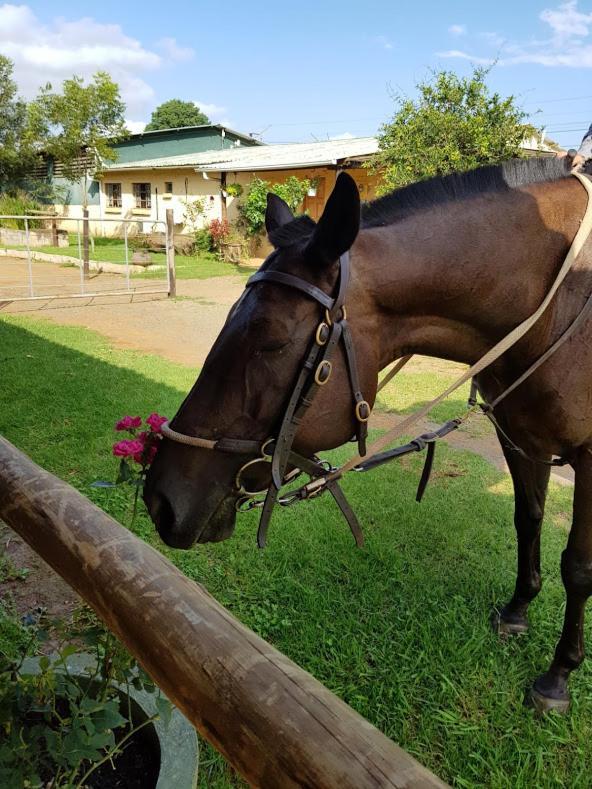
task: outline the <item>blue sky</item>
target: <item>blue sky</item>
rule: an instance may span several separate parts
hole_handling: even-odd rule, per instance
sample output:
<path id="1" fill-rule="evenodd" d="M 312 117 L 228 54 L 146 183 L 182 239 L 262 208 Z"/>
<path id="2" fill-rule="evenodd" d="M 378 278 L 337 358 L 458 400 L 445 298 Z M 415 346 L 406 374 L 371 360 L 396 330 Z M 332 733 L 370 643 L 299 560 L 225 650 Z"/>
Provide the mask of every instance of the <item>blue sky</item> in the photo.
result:
<path id="1" fill-rule="evenodd" d="M 576 146 L 592 118 L 592 0 L 522 0 L 515 2 L 480 3 L 467 0 L 445 2 L 368 0 L 364 3 L 302 0 L 298 2 L 187 2 L 163 3 L 105 0 L 100 5 L 66 1 L 36 2 L 0 5 L 0 51 L 15 60 L 15 74 L 22 92 L 29 97 L 47 80 L 57 83 L 74 72 L 87 77 L 99 68 L 109 70 L 121 85 L 128 108 L 127 117 L 137 129 L 159 102 L 174 97 L 199 102 L 216 122 L 223 122 L 240 130 L 259 133 L 266 142 L 302 141 L 332 137 L 372 135 L 393 110 L 392 92 L 414 95 L 414 85 L 433 69 L 449 68 L 465 75 L 474 65 L 498 60 L 489 77 L 491 87 L 506 95 L 515 94 L 536 125 L 545 126 L 549 135 L 567 147 Z"/>

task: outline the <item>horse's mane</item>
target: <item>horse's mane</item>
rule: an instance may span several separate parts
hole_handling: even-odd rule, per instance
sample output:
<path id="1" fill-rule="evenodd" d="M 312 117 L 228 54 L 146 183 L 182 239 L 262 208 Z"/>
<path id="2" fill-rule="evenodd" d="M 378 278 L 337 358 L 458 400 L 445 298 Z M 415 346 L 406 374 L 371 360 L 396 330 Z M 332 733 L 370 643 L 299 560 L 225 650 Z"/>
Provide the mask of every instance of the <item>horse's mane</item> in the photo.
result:
<path id="1" fill-rule="evenodd" d="M 485 193 L 508 191 L 521 186 L 558 180 L 570 174 L 569 160 L 552 157 L 533 157 L 507 161 L 499 165 L 484 166 L 470 171 L 431 178 L 395 190 L 377 199 L 362 205 L 361 214 L 361 227 L 369 228 L 391 224 L 408 217 L 417 211 L 472 197 Z M 315 223 L 307 216 L 300 216 L 271 232 L 269 238 L 274 247 L 286 247 L 309 238 L 314 230 Z"/>
<path id="2" fill-rule="evenodd" d="M 499 165 L 486 166 L 465 172 L 431 178 L 395 190 L 371 202 L 364 204 L 362 208 L 362 226 L 367 228 L 391 224 L 408 217 L 416 211 L 479 195 L 488 192 L 504 192 L 521 186 L 558 180 L 569 175 L 570 169 L 568 160 L 554 157 L 531 157 L 533 158 L 514 159 Z"/>

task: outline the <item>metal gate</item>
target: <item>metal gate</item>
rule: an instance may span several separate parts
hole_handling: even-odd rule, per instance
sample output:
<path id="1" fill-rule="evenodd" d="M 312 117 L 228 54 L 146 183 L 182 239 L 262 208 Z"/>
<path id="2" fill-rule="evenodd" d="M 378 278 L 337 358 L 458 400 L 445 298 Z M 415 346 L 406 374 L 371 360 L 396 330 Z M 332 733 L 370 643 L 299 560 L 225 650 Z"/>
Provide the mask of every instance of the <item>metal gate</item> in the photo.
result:
<path id="1" fill-rule="evenodd" d="M 159 294 L 176 295 L 174 247 L 174 228 L 172 211 L 167 211 L 166 221 L 156 220 L 109 218 L 91 219 L 86 215 L 81 218 L 62 217 L 48 214 L 28 215 L 0 215 L 0 303 L 35 301 L 51 301 L 57 299 L 82 299 L 91 300 L 97 297 L 129 295 L 131 301 L 137 295 Z M 152 243 L 151 249 L 162 248 L 163 260 L 144 268 L 133 263 L 133 253 L 138 237 Z M 104 232 L 107 223 L 117 223 L 117 236 Z M 101 235 L 93 235 L 90 231 L 98 225 L 103 227 Z M 3 220 L 14 220 L 15 228 L 3 227 Z M 144 231 L 147 224 L 151 232 L 147 235 Z"/>

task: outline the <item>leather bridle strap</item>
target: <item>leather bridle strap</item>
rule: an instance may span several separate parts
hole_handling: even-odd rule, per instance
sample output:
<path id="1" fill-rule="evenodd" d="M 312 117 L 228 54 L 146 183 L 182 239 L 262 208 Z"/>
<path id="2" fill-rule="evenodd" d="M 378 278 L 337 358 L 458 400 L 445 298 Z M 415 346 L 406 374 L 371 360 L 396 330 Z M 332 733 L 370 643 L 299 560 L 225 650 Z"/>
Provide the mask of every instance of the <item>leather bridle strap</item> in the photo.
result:
<path id="1" fill-rule="evenodd" d="M 276 284 L 281 284 L 299 290 L 314 299 L 327 309 L 332 311 L 336 300 L 314 285 L 288 273 L 277 271 L 266 271 L 258 272 L 251 276 L 247 282 L 247 288 L 260 282 L 272 282 Z"/>

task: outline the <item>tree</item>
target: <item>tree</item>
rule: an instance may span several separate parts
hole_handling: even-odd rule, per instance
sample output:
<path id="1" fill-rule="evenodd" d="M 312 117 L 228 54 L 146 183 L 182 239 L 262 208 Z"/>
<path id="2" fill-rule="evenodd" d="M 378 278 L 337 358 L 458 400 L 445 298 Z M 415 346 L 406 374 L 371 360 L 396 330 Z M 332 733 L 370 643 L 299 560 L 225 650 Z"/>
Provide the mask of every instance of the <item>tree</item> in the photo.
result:
<path id="1" fill-rule="evenodd" d="M 178 99 L 171 99 L 158 106 L 152 113 L 151 120 L 144 129 L 147 131 L 176 128 L 209 124 L 210 120 L 200 109 L 195 103 Z"/>
<path id="2" fill-rule="evenodd" d="M 82 78 L 76 76 L 63 82 L 61 92 L 53 92 L 50 84 L 43 88 L 37 98 L 29 107 L 30 123 L 37 136 L 43 139 L 44 151 L 60 164 L 64 177 L 72 183 L 84 179 L 83 206 L 87 208 L 87 175 L 94 175 L 103 163 L 115 161 L 118 156 L 111 144 L 127 135 L 124 120 L 125 105 L 121 99 L 118 85 L 113 81 L 108 73 L 99 71 L 94 75 L 91 82 L 85 86 Z"/>
<path id="3" fill-rule="evenodd" d="M 17 96 L 17 86 L 12 77 L 13 71 L 13 63 L 6 57 L 0 54 L 0 190 L 4 191 L 18 183 L 35 161 L 36 153 L 34 142 L 29 132 L 27 121 L 27 104 Z"/>
<path id="4" fill-rule="evenodd" d="M 526 115 L 517 107 L 513 95 L 503 99 L 498 93 L 491 94 L 486 84 L 486 79 L 489 69 L 476 68 L 469 77 L 460 77 L 453 72 L 445 71 L 433 74 L 431 79 L 418 84 L 419 98 L 415 100 L 395 95 L 396 111 L 391 121 L 384 124 L 378 133 L 379 150 L 370 163 L 371 169 L 384 171 L 382 192 L 419 180 L 488 164 L 496 164 L 521 154 L 520 144 L 524 138 L 533 134 L 535 129 L 524 122 Z"/>

